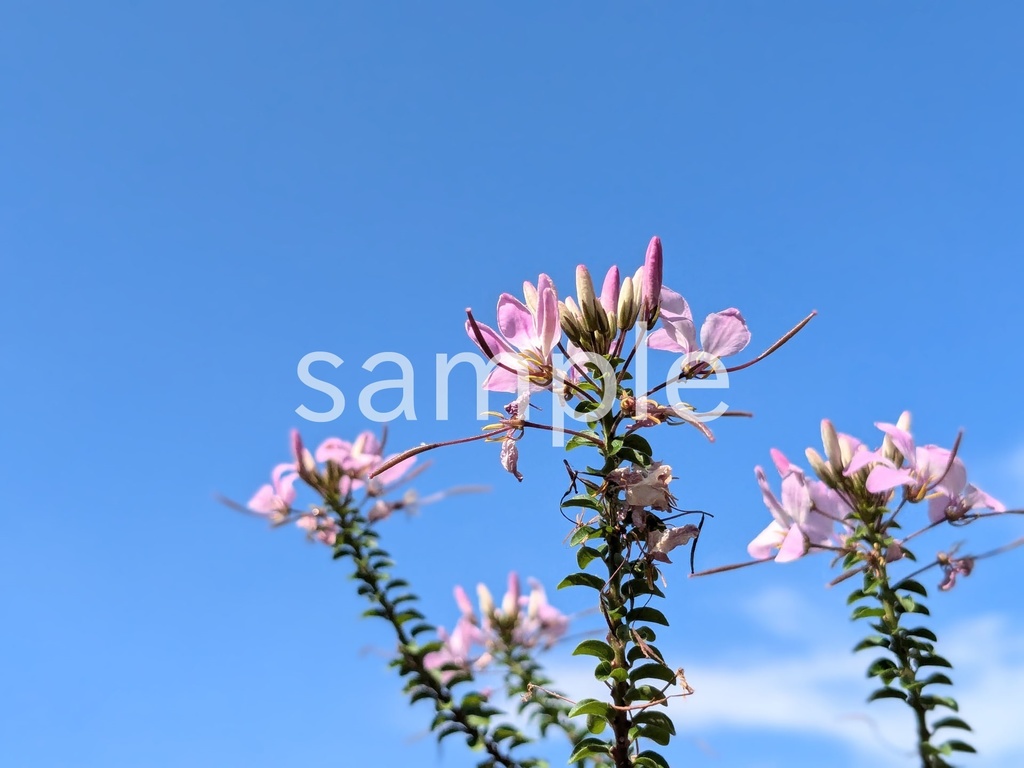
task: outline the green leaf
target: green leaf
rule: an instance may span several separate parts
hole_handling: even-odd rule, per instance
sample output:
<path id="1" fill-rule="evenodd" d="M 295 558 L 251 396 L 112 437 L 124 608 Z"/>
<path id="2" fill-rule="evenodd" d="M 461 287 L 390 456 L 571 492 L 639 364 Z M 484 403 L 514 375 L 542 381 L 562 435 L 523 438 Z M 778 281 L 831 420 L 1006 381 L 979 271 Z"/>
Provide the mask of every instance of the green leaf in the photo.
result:
<path id="1" fill-rule="evenodd" d="M 561 589 L 571 586 L 585 586 L 590 587 L 599 591 L 603 590 L 605 585 L 605 579 L 593 574 L 579 572 L 567 576 L 557 585 L 556 589 Z"/>
<path id="2" fill-rule="evenodd" d="M 937 642 L 937 636 L 929 629 L 925 627 L 919 627 L 911 629 L 904 630 L 904 634 L 925 639 L 933 642 Z"/>
<path id="3" fill-rule="evenodd" d="M 939 706 L 943 706 L 955 712 L 958 711 L 958 704 L 952 697 L 929 694 L 925 694 L 920 697 L 920 702 L 928 709 L 933 709 Z"/>
<path id="4" fill-rule="evenodd" d="M 582 546 L 577 551 L 577 561 L 578 565 L 581 569 L 585 569 L 592 561 L 601 557 L 601 553 L 596 549 L 586 546 Z"/>
<path id="5" fill-rule="evenodd" d="M 655 679 L 660 680 L 666 683 L 674 683 L 676 680 L 676 673 L 664 665 L 653 662 L 640 665 L 629 671 L 629 679 L 634 682 L 641 679 Z"/>
<path id="6" fill-rule="evenodd" d="M 894 590 L 898 590 L 912 592 L 924 597 L 927 597 L 927 589 L 919 582 L 909 578 L 901 581 L 893 587 Z"/>
<path id="7" fill-rule="evenodd" d="M 586 719 L 587 729 L 588 732 L 596 735 L 601 733 L 606 729 L 608 722 L 605 717 L 593 715 L 588 715 Z"/>
<path id="8" fill-rule="evenodd" d="M 634 432 L 627 435 L 623 438 L 624 445 L 634 450 L 649 456 L 653 456 L 653 450 L 649 442 L 638 432 Z"/>
<path id="9" fill-rule="evenodd" d="M 656 582 L 647 583 L 646 579 L 642 578 L 632 578 L 622 584 L 622 593 L 627 599 L 631 598 L 635 598 L 647 595 L 651 595 L 664 598 L 664 594 Z"/>
<path id="10" fill-rule="evenodd" d="M 960 740 L 951 740 L 942 744 L 939 748 L 944 754 L 948 754 L 953 751 L 969 753 L 975 753 L 978 751 L 970 745 Z"/>
<path id="11" fill-rule="evenodd" d="M 587 737 L 582 740 L 575 746 L 573 751 L 567 761 L 569 763 L 577 762 L 587 757 L 595 755 L 606 755 L 610 754 L 610 746 L 601 739 L 593 737 Z"/>
<path id="12" fill-rule="evenodd" d="M 662 612 L 649 606 L 642 606 L 631 610 L 626 613 L 626 621 L 631 624 L 638 622 L 643 622 L 663 625 L 668 627 L 668 621 Z"/>
<path id="13" fill-rule="evenodd" d="M 952 680 L 946 675 L 940 672 L 935 672 L 926 679 L 919 681 L 919 687 L 923 688 L 930 685 L 940 684 L 945 685 L 953 685 Z"/>
<path id="14" fill-rule="evenodd" d="M 647 738 L 662 746 L 667 746 L 671 740 L 672 734 L 666 729 L 655 726 L 641 726 L 636 728 L 637 732 L 640 737 Z"/>
<path id="15" fill-rule="evenodd" d="M 927 666 L 935 666 L 947 668 L 952 668 L 952 664 L 943 657 L 935 655 L 929 655 L 919 659 L 917 663 L 919 668 Z"/>
<path id="16" fill-rule="evenodd" d="M 609 662 L 613 659 L 615 655 L 611 646 L 604 642 L 596 639 L 589 639 L 581 642 L 573 651 L 572 655 L 587 655 L 594 656 L 604 661 Z"/>
<path id="17" fill-rule="evenodd" d="M 561 507 L 583 507 L 592 509 L 599 512 L 603 509 L 600 502 L 592 496 L 585 494 L 578 494 L 561 502 Z"/>
<path id="18" fill-rule="evenodd" d="M 581 446 L 587 446 L 596 447 L 596 444 L 591 440 L 579 435 L 574 435 L 567 441 L 566 450 L 572 450 Z M 581 434 L 588 435 L 596 440 L 600 441 L 599 436 L 592 430 L 583 430 Z"/>
<path id="19" fill-rule="evenodd" d="M 575 706 L 570 709 L 567 716 L 571 718 L 581 715 L 591 715 L 607 717 L 610 711 L 610 707 L 607 703 L 591 698 L 584 698 L 578 702 Z"/>
<path id="20" fill-rule="evenodd" d="M 572 546 L 576 546 L 593 537 L 598 533 L 598 529 L 588 526 L 582 526 L 573 533 L 570 539 L 570 543 Z"/>
<path id="21" fill-rule="evenodd" d="M 650 750 L 641 751 L 637 756 L 637 761 L 635 764 L 640 765 L 639 760 L 644 759 L 642 760 L 650 761 L 651 765 L 657 768 L 670 768 L 670 765 L 664 757 L 658 753 Z"/>
<path id="22" fill-rule="evenodd" d="M 869 695 L 867 699 L 868 702 L 880 699 L 890 698 L 894 698 L 906 701 L 907 699 L 907 694 L 903 691 L 896 689 L 885 687 L 876 690 Z"/>
<path id="23" fill-rule="evenodd" d="M 861 589 L 856 589 L 848 596 L 847 600 L 847 604 L 851 605 L 856 602 L 869 596 Z"/>
<path id="24" fill-rule="evenodd" d="M 647 726 L 654 726 L 664 730 L 673 735 L 677 734 L 673 721 L 663 712 L 651 709 L 647 709 L 637 714 L 633 717 L 633 723 L 638 725 Z"/>
<path id="25" fill-rule="evenodd" d="M 854 620 L 871 617 L 880 617 L 885 615 L 885 609 L 878 607 L 878 608 L 867 606 L 861 606 L 852 611 L 851 618 Z"/>
<path id="26" fill-rule="evenodd" d="M 617 455 L 621 458 L 642 467 L 648 467 L 652 460 L 650 456 L 628 447 L 623 446 L 619 451 Z"/>
<path id="27" fill-rule="evenodd" d="M 956 728 L 971 731 L 971 727 L 966 722 L 959 718 L 950 716 L 938 720 L 932 724 L 932 730 L 936 731 L 942 728 Z"/>
<path id="28" fill-rule="evenodd" d="M 898 665 L 892 660 L 885 657 L 880 657 L 870 664 L 867 671 L 867 676 L 870 677 L 877 676 L 885 672 L 896 670 Z"/>
<path id="29" fill-rule="evenodd" d="M 853 650 L 855 652 L 875 647 L 881 647 L 888 648 L 889 644 L 889 638 L 883 635 L 872 635 L 858 643 Z"/>

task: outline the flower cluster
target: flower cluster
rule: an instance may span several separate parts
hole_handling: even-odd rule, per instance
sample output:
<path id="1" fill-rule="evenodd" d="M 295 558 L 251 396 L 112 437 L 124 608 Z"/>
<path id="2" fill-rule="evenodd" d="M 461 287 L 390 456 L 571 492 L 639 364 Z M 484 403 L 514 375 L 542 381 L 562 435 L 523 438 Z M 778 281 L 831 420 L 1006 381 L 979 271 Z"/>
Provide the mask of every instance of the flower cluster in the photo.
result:
<path id="1" fill-rule="evenodd" d="M 524 282 L 522 300 L 504 292 L 497 301 L 497 330 L 476 320 L 470 311 L 465 331 L 496 366 L 485 379 L 484 389 L 519 394 L 513 419 L 526 413 L 530 393 L 555 390 L 568 401 L 589 407 L 591 398 L 585 385 L 587 363 L 622 363 L 627 332 L 638 327 L 638 343 L 696 358 L 699 362 L 685 364 L 678 373 L 680 379 L 707 374 L 721 356 L 737 354 L 749 344 L 750 334 L 740 310 L 731 308 L 709 315 L 700 330 L 700 344 L 688 302 L 679 294 L 663 285 L 663 251 L 660 237 L 651 238 L 643 264 L 632 275 L 620 280 L 620 269 L 614 265 L 606 274 L 598 296 L 590 272 L 584 264 L 576 269 L 576 297 L 560 300 L 553 280 L 542 273 L 536 283 Z M 683 403 L 661 405 L 643 393 L 614 392 L 619 403 L 641 404 L 639 416 L 631 410 L 627 416 L 638 421 L 637 426 L 690 423 L 710 437 L 710 431 L 693 412 L 693 407 Z M 520 480 L 517 467 L 518 449 L 513 443 L 522 433 L 509 430 L 503 440 L 501 464 Z M 553 352 L 559 348 L 573 363 L 567 372 L 555 367 Z M 563 346 L 562 333 L 568 338 Z"/>
<path id="2" fill-rule="evenodd" d="M 338 534 L 337 522 L 322 508 L 317 505 L 305 512 L 299 512 L 293 508 L 297 496 L 296 481 L 301 479 L 319 491 L 332 493 L 346 499 L 362 489 L 365 493 L 364 500 L 372 503 L 367 519 L 371 522 L 384 519 L 397 509 L 409 509 L 421 502 L 413 490 L 396 500 L 380 498 L 398 481 L 408 477 L 415 461 L 413 457 L 392 466 L 372 477 L 373 473 L 393 457 L 384 455 L 382 441 L 372 432 L 364 431 L 352 442 L 332 437 L 323 441 L 313 454 L 305 448 L 298 432 L 293 430 L 291 438 L 292 461 L 276 465 L 271 472 L 271 482 L 260 487 L 247 504 L 247 510 L 268 518 L 275 526 L 292 521 L 312 539 L 333 546 Z"/>
<path id="3" fill-rule="evenodd" d="M 877 510 L 896 505 L 888 521 L 905 505 L 927 502 L 927 516 L 932 526 L 947 521 L 954 523 L 969 520 L 973 511 L 981 508 L 1003 513 L 1007 509 L 1001 502 L 967 482 L 967 470 L 955 450 L 933 445 L 917 446 L 910 432 L 910 414 L 905 412 L 896 424 L 876 423 L 884 437 L 879 448 L 872 450 L 854 437 L 837 432 L 829 420 L 822 421 L 822 436 L 825 458 L 812 448 L 805 452 L 818 480 L 809 479 L 801 469 L 788 461 L 782 453 L 773 449 L 772 457 L 782 480 L 781 498 L 776 497 L 770 488 L 761 467 L 754 468 L 766 504 L 774 519 L 747 547 L 751 557 L 766 559 L 776 550 L 775 561 L 791 561 L 813 551 L 840 550 L 858 523 L 856 510 Z M 891 560 L 899 556 L 898 544 L 887 556 Z"/>
<path id="4" fill-rule="evenodd" d="M 454 588 L 455 600 L 462 614 L 450 634 L 443 628 L 437 629 L 443 648 L 425 656 L 425 665 L 448 677 L 456 670 L 483 669 L 502 651 L 518 648 L 550 647 L 567 633 L 569 618 L 548 603 L 545 591 L 540 583 L 530 579 L 530 595 L 521 595 L 519 576 L 513 571 L 509 574 L 507 590 L 500 605 L 496 605 L 488 588 L 482 582 L 477 588 L 479 615 L 461 586 Z"/>

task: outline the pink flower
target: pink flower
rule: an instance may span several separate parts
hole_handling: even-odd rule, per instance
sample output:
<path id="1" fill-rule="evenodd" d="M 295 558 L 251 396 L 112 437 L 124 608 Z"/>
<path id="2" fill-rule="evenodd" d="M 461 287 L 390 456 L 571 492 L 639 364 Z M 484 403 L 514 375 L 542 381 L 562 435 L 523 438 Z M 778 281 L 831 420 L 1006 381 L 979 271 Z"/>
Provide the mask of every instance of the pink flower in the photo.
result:
<path id="1" fill-rule="evenodd" d="M 748 546 L 748 554 L 757 559 L 767 559 L 775 549 L 779 551 L 774 559 L 778 562 L 789 562 L 803 556 L 816 547 L 825 547 L 834 545 L 833 528 L 836 520 L 841 520 L 851 511 L 837 494 L 819 481 L 808 481 L 801 469 L 792 463 L 780 452 L 774 449 L 770 453 L 782 479 L 781 501 L 774 495 L 760 466 L 754 469 L 765 503 L 774 519 Z"/>
<path id="2" fill-rule="evenodd" d="M 381 456 L 383 447 L 376 435 L 369 431 L 364 431 L 351 443 L 336 437 L 325 439 L 316 450 L 315 457 L 317 462 L 330 462 L 338 466 L 343 473 L 340 483 L 341 493 L 357 490 L 367 484 L 367 479 L 374 469 L 395 456 Z M 387 487 L 401 479 L 415 465 L 416 457 L 411 457 L 401 463 L 389 468 L 369 481 L 367 493 L 372 496 L 378 496 L 384 493 Z"/>
<path id="3" fill-rule="evenodd" d="M 561 337 L 557 294 L 554 284 L 546 274 L 540 274 L 536 288 L 529 282 L 524 283 L 525 303 L 507 293 L 501 295 L 497 307 L 498 332 L 486 325 L 478 323 L 467 321 L 466 329 L 469 337 L 499 365 L 488 376 L 484 383 L 484 388 L 492 391 L 519 392 L 519 378 L 524 377 L 531 391 L 547 389 L 552 381 L 552 351 Z"/>
<path id="4" fill-rule="evenodd" d="M 257 513 L 271 515 L 279 519 L 286 517 L 289 513 L 296 496 L 294 484 L 298 476 L 294 463 L 282 463 L 273 468 L 271 484 L 262 485 L 248 503 L 248 508 Z"/>
<path id="5" fill-rule="evenodd" d="M 322 514 L 309 513 L 301 515 L 296 521 L 296 526 L 308 532 L 309 538 L 334 547 L 339 529 L 337 523 L 332 519 Z"/>
<path id="6" fill-rule="evenodd" d="M 653 349 L 689 354 L 702 350 L 706 353 L 718 358 L 738 353 L 749 344 L 751 335 L 739 310 L 731 308 L 708 315 L 701 329 L 699 347 L 697 342 L 695 326 L 689 306 L 684 297 L 664 286 L 661 290 L 661 306 L 660 321 L 662 327 L 652 332 L 648 338 L 648 345 Z"/>
<path id="7" fill-rule="evenodd" d="M 955 458 L 942 480 L 935 486 L 929 500 L 928 516 L 931 522 L 935 523 L 943 520 L 956 521 L 961 519 L 973 509 L 986 508 L 1000 513 L 1006 511 L 1005 505 L 988 494 L 967 482 L 966 468 L 959 458 Z"/>
<path id="8" fill-rule="evenodd" d="M 517 631 L 517 640 L 527 647 L 539 644 L 548 649 L 567 633 L 570 619 L 548 603 L 545 590 L 538 580 L 530 579 L 531 593 L 519 599 L 521 605 L 525 605 L 526 609 L 525 617 L 521 613 L 520 625 Z"/>
<path id="9" fill-rule="evenodd" d="M 423 665 L 428 669 L 438 671 L 442 679 L 446 682 L 457 673 L 453 670 L 441 670 L 446 666 L 455 666 L 468 671 L 472 666 L 483 667 L 490 659 L 489 655 L 473 659 L 470 654 L 474 645 L 482 645 L 484 641 L 483 632 L 466 617 L 461 617 L 450 635 L 443 628 L 438 628 L 438 635 L 444 645 L 440 650 L 426 654 Z"/>
<path id="10" fill-rule="evenodd" d="M 929 500 L 928 516 L 933 523 L 945 520 L 957 521 L 973 509 L 987 508 L 997 512 L 1005 512 L 1005 505 L 968 482 L 964 463 L 949 450 L 935 445 L 916 446 L 910 431 L 893 424 L 877 423 L 877 427 L 885 433 L 893 448 L 858 452 L 853 457 L 845 473 L 851 475 L 867 466 L 871 467 L 866 483 L 867 490 L 873 493 L 886 493 L 903 486 L 906 498 L 913 503 Z M 899 466 L 896 461 L 901 455 L 903 460 Z"/>

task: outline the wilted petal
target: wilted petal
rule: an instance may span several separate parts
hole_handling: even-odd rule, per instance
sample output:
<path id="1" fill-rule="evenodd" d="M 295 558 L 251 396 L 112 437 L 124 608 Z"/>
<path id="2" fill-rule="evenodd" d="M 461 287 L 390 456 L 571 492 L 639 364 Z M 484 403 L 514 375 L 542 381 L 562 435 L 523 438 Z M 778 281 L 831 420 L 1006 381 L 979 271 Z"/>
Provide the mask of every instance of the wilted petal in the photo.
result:
<path id="1" fill-rule="evenodd" d="M 517 445 L 517 441 L 510 437 L 503 440 L 500 452 L 500 460 L 504 469 L 514 475 L 517 480 L 521 482 L 524 476 L 517 470 L 519 454 Z"/>

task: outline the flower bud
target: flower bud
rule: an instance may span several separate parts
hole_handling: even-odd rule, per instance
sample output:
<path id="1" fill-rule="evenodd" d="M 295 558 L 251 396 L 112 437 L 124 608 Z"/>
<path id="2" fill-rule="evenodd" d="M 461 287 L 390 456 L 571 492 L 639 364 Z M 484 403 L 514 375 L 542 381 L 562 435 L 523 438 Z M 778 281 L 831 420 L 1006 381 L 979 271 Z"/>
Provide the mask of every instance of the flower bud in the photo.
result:
<path id="1" fill-rule="evenodd" d="M 826 459 L 832 472 L 837 475 L 841 475 L 843 471 L 843 466 L 841 460 L 841 450 L 838 435 L 831 421 L 824 418 L 821 422 L 821 437 Z"/>
<path id="2" fill-rule="evenodd" d="M 507 584 L 507 590 L 503 598 L 502 607 L 502 615 L 507 618 L 517 615 L 520 595 L 520 584 L 518 574 L 514 571 L 509 573 Z"/>
<path id="3" fill-rule="evenodd" d="M 494 612 L 494 601 L 492 595 L 485 584 L 479 583 L 477 586 L 477 595 L 481 613 L 484 620 L 488 619 Z"/>
<path id="4" fill-rule="evenodd" d="M 613 315 L 617 313 L 620 284 L 619 270 L 617 266 L 612 266 L 609 270 L 605 278 L 602 288 L 600 300 L 601 305 L 607 313 Z"/>
<path id="5" fill-rule="evenodd" d="M 831 476 L 830 468 L 814 448 L 806 448 L 805 455 L 809 463 L 819 479 L 828 483 Z"/>
<path id="6" fill-rule="evenodd" d="M 649 326 L 656 320 L 660 306 L 660 296 L 663 279 L 663 260 L 662 245 L 659 237 L 655 236 L 651 240 L 648 247 L 643 268 L 643 277 L 642 290 L 643 300 L 642 315 Z"/>
<path id="7" fill-rule="evenodd" d="M 634 327 L 639 313 L 639 303 L 636 298 L 636 292 L 633 279 L 627 276 L 623 281 L 619 297 L 617 311 L 617 324 L 620 329 L 628 331 Z"/>
<path id="8" fill-rule="evenodd" d="M 586 313 L 590 307 L 596 304 L 596 297 L 592 280 L 590 273 L 585 265 L 578 265 L 576 269 L 576 283 L 577 295 L 581 310 Z"/>

